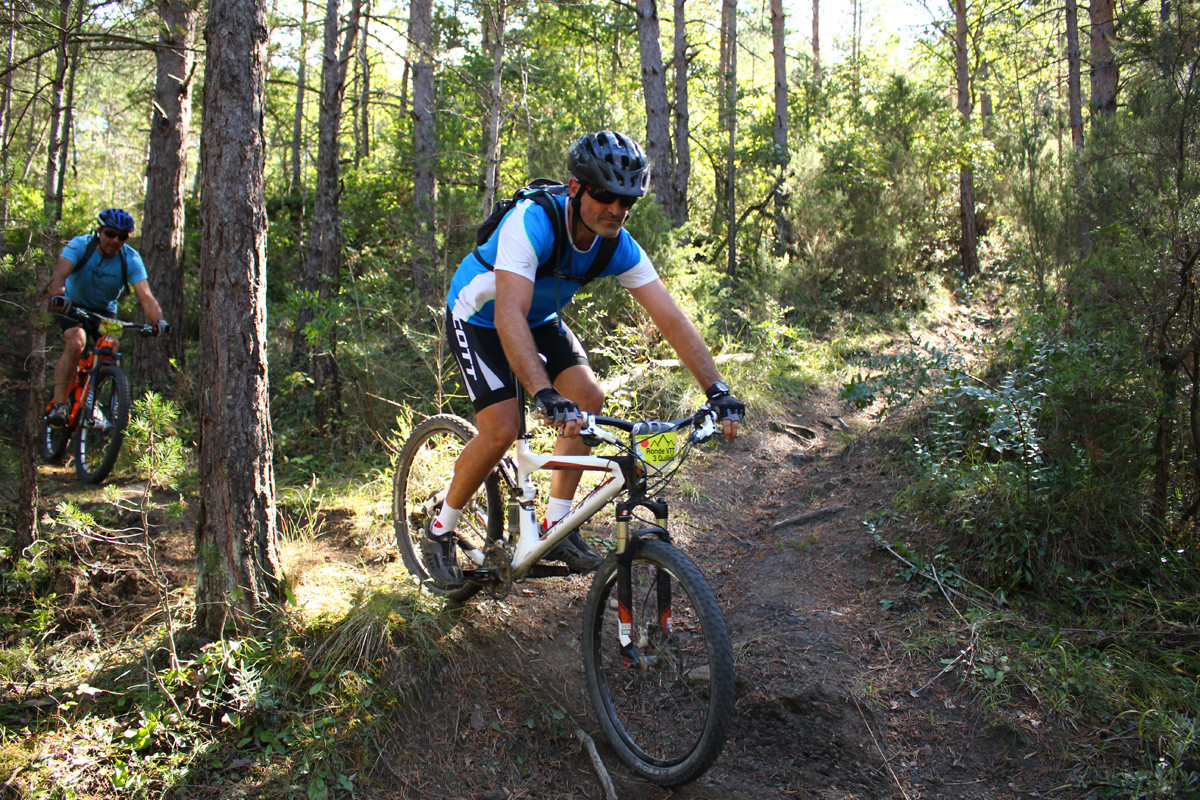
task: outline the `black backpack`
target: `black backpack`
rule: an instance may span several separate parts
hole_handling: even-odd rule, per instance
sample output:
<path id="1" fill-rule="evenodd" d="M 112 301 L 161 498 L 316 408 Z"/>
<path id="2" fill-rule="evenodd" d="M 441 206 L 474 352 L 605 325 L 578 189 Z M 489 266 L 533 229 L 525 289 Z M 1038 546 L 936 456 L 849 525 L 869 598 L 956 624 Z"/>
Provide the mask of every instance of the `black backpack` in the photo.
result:
<path id="1" fill-rule="evenodd" d="M 515 192 L 512 197 L 495 203 L 492 211 L 479 227 L 476 234 L 476 246 L 472 254 L 490 271 L 495 267 L 484 258 L 479 249 L 493 234 L 506 214 L 513 209 L 520 200 L 527 199 L 533 200 L 545 211 L 551 222 L 554 234 L 554 245 L 550 258 L 538 266 L 536 278 L 554 276 L 573 281 L 585 286 L 598 277 L 609 263 L 619 241 L 619 237 L 601 239 L 601 244 L 592 264 L 584 276 L 572 276 L 556 271 L 569 245 L 564 210 L 554 198 L 567 194 L 567 185 L 549 178 L 538 178 Z"/>
<path id="2" fill-rule="evenodd" d="M 87 263 L 97 248 L 99 237 L 98 235 L 93 235 L 81 257 L 75 263 L 72 274 L 82 269 Z M 122 281 L 126 291 L 130 291 L 128 279 L 128 270 L 126 257 L 124 253 L 124 245 L 118 251 L 120 258 L 122 270 Z"/>

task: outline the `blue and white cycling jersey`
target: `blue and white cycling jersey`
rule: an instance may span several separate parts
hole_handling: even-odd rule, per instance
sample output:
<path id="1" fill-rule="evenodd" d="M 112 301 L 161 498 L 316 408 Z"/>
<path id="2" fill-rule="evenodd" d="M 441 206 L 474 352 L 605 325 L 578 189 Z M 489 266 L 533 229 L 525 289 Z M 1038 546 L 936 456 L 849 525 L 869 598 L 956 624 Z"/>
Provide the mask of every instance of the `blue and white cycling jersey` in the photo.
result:
<path id="1" fill-rule="evenodd" d="M 545 211 L 533 200 L 523 199 L 506 215 L 488 241 L 479 247 L 480 254 L 497 269 L 522 274 L 534 283 L 534 293 L 528 319 L 531 327 L 552 322 L 582 284 L 553 276 L 537 277 L 538 262 L 550 257 L 554 246 L 553 226 Z M 453 276 L 446 303 L 454 318 L 479 326 L 494 328 L 495 273 L 487 268 L 472 252 L 465 257 Z M 617 248 L 600 276 L 616 276 L 626 289 L 636 289 L 658 279 L 657 272 L 642 248 L 627 231 L 621 229 Z M 602 239 L 598 235 L 588 251 L 580 251 L 571 243 L 566 247 L 559 271 L 563 274 L 582 277 L 586 274 L 599 249 Z M 565 208 L 568 197 L 554 196 L 555 201 Z"/>
<path id="2" fill-rule="evenodd" d="M 109 258 L 103 258 L 98 245 L 86 264 L 66 278 L 64 290 L 73 303 L 114 316 L 118 309 L 118 299 L 123 293 L 125 286 L 122 280 L 122 265 L 119 253 Z M 128 271 L 128 280 L 131 286 L 148 277 L 141 255 L 129 245 L 122 245 Z M 92 237 L 92 233 L 74 237 L 59 254 L 76 265 Z"/>

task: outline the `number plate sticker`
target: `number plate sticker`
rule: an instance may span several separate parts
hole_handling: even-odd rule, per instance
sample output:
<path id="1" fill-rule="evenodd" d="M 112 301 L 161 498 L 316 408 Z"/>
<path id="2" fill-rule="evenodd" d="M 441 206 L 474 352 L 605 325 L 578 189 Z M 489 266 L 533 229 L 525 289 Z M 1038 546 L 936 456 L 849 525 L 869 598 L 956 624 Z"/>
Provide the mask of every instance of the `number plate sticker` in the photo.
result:
<path id="1" fill-rule="evenodd" d="M 638 442 L 638 449 L 641 457 L 647 464 L 659 465 L 667 463 L 674 458 L 676 451 L 676 431 L 668 431 L 644 438 Z"/>
<path id="2" fill-rule="evenodd" d="M 119 321 L 104 321 L 100 323 L 100 328 L 103 333 L 114 338 L 119 338 L 123 330 L 123 328 Z"/>

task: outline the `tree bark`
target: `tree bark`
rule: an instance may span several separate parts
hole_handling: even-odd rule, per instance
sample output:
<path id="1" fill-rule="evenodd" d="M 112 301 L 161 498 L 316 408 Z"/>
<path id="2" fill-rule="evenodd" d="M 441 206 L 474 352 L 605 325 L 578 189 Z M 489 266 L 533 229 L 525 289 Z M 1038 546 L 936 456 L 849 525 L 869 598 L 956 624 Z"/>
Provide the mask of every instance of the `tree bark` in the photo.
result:
<path id="1" fill-rule="evenodd" d="M 732 280 L 737 278 L 737 258 L 736 237 L 737 229 L 735 179 L 736 148 L 737 60 L 737 0 L 722 0 L 720 70 L 720 82 L 722 110 L 722 129 L 727 132 L 727 140 L 723 203 L 726 217 L 727 241 L 727 273 Z"/>
<path id="2" fill-rule="evenodd" d="M 437 150 L 435 120 L 436 104 L 434 86 L 434 66 L 431 47 L 432 27 L 432 11 L 431 0 L 410 0 L 410 40 L 413 56 L 412 102 L 414 159 L 414 194 L 415 228 L 412 276 L 415 293 L 421 306 L 414 310 L 421 316 L 424 312 L 423 306 L 435 302 L 432 273 L 436 258 L 436 195 L 437 191 L 436 168 Z"/>
<path id="3" fill-rule="evenodd" d="M 0 260 L 6 255 L 6 240 L 9 204 L 9 187 L 12 177 L 9 148 L 13 86 L 13 72 L 12 67 L 15 51 L 15 32 L 16 12 L 15 5 L 9 0 L 3 3 L 3 29 L 6 41 L 4 55 L 4 73 L 0 80 Z M 0 276 L 0 292 L 6 289 L 5 277 Z"/>
<path id="4" fill-rule="evenodd" d="M 690 157 L 690 118 L 688 84 L 689 60 L 685 8 L 685 0 L 674 0 L 673 41 L 674 83 L 674 114 L 673 137 L 675 159 L 672 192 L 672 204 L 677 214 L 671 218 L 677 227 L 687 222 L 689 216 L 688 187 L 691 166 Z"/>
<path id="5" fill-rule="evenodd" d="M 973 166 L 968 157 L 960 167 L 960 214 L 961 230 L 959 250 L 963 277 L 969 279 L 978 275 L 980 271 L 978 256 L 975 214 L 974 175 Z M 966 0 L 953 0 L 955 16 L 955 49 L 957 104 L 962 123 L 964 134 L 969 136 L 971 108 L 970 77 L 968 67 L 968 27 L 966 13 Z"/>
<path id="6" fill-rule="evenodd" d="M 356 140 L 356 168 L 363 159 L 370 159 L 372 142 L 370 119 L 371 68 L 367 46 L 370 11 L 369 0 L 364 0 L 360 23 L 361 31 L 359 36 L 358 59 L 361 78 L 361 90 L 358 104 L 359 136 Z"/>
<path id="7" fill-rule="evenodd" d="M 783 0 L 771 0 L 771 21 L 773 45 L 774 85 L 774 101 L 773 138 L 775 149 L 775 160 L 778 170 L 773 191 L 775 222 L 775 251 L 777 255 L 786 251 L 793 238 L 790 221 L 787 214 L 789 202 L 783 188 L 790 160 L 790 151 L 788 139 L 788 98 L 785 19 Z"/>
<path id="8" fill-rule="evenodd" d="M 308 325 L 339 291 L 341 278 L 341 237 L 339 211 L 340 194 L 339 137 L 343 113 L 348 65 L 354 51 L 362 0 L 353 0 L 344 36 L 340 32 L 339 3 L 335 0 L 328 0 L 324 37 L 321 104 L 318 125 L 318 164 L 313 216 L 301 287 L 311 299 L 298 311 L 292 356 L 299 361 L 311 359 L 310 369 L 316 401 L 316 417 L 323 422 L 332 421 L 340 412 L 340 376 L 336 361 L 337 331 L 334 325 L 324 326 L 319 341 L 313 342 L 309 336 Z"/>
<path id="9" fill-rule="evenodd" d="M 1081 84 L 1081 60 L 1079 39 L 1077 5 L 1076 0 L 1065 0 L 1065 21 L 1067 45 L 1068 85 L 1068 112 L 1073 148 L 1073 163 L 1076 194 L 1079 198 L 1084 179 L 1083 170 L 1083 153 L 1085 144 L 1082 109 Z M 1081 254 L 1086 257 L 1090 250 L 1090 226 L 1087 220 L 1087 215 L 1081 208 L 1078 217 L 1078 234 Z"/>
<path id="10" fill-rule="evenodd" d="M 303 176 L 302 165 L 304 106 L 306 89 L 307 67 L 308 31 L 307 16 L 308 0 L 301 0 L 302 11 L 298 60 L 296 99 L 293 126 L 290 193 L 303 197 Z"/>
<path id="11" fill-rule="evenodd" d="M 1094 115 L 1110 117 L 1115 113 L 1119 74 L 1118 66 L 1112 47 L 1115 32 L 1113 0 L 1090 0 L 1091 97 L 1091 107 Z"/>
<path id="12" fill-rule="evenodd" d="M 483 216 L 487 216 L 491 211 L 498 188 L 500 156 L 500 123 L 503 112 L 502 80 L 505 54 L 505 36 L 507 0 L 494 0 L 483 4 L 483 47 L 492 57 L 492 80 L 486 103 L 486 121 L 487 127 L 485 140 Z"/>
<path id="13" fill-rule="evenodd" d="M 19 434 L 20 474 L 15 523 L 14 556 L 18 557 L 37 538 L 39 493 L 37 484 L 46 364 L 47 317 L 41 313 L 50 272 L 50 265 L 56 261 L 61 243 L 57 232 L 62 210 L 61 179 L 62 121 L 65 114 L 64 100 L 69 62 L 71 0 L 60 0 L 58 11 L 57 40 L 54 47 L 55 67 L 52 86 L 49 125 L 50 131 L 43 191 L 43 211 L 45 220 L 41 240 L 42 258 L 36 262 L 34 285 L 27 295 L 27 314 L 31 322 L 25 363 L 27 376 Z"/>
<path id="14" fill-rule="evenodd" d="M 636 20 L 639 44 L 641 75 L 647 122 L 645 148 L 651 166 L 652 190 L 656 199 L 672 220 L 677 219 L 678 211 L 674 206 L 673 158 L 671 148 L 670 112 L 660 42 L 660 25 L 656 0 L 636 0 Z"/>
<path id="15" fill-rule="evenodd" d="M 205 35 L 207 49 L 202 128 L 199 416 L 201 501 L 197 530 L 196 628 L 203 636 L 218 638 L 230 627 L 241 632 L 270 617 L 282 598 L 268 397 L 266 305 L 266 251 L 264 99 L 267 34 L 264 0 L 211 0 Z"/>
<path id="16" fill-rule="evenodd" d="M 811 45 L 813 60 L 813 80 L 815 85 L 819 87 L 822 82 L 822 71 L 820 51 L 819 28 L 819 0 L 812 0 L 812 36 Z"/>
<path id="17" fill-rule="evenodd" d="M 158 9 L 163 25 L 156 50 L 156 81 L 150 127 L 145 199 L 142 214 L 140 253 L 147 269 L 149 284 L 166 318 L 178 326 L 177 336 L 152 341 L 133 336 L 130 342 L 129 368 L 134 375 L 159 392 L 167 395 L 173 390 L 174 376 L 171 359 L 181 362 L 184 355 L 181 314 L 183 307 L 183 265 L 187 155 L 190 133 L 192 81 L 194 68 L 194 33 L 199 10 L 191 0 L 159 0 Z"/>

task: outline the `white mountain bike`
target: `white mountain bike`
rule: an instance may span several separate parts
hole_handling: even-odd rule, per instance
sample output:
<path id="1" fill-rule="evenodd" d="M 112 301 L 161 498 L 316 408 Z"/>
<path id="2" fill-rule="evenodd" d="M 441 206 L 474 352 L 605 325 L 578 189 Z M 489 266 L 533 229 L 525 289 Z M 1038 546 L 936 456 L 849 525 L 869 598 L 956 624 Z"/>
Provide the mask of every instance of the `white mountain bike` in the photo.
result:
<path id="1" fill-rule="evenodd" d="M 697 566 L 670 542 L 667 502 L 658 496 L 694 447 L 720 433 L 714 412 L 704 405 L 695 415 L 675 421 L 630 421 L 586 414 L 581 435 L 591 446 L 608 445 L 617 451 L 612 455 L 556 456 L 532 451 L 523 416 L 514 454 L 506 456 L 465 508 L 456 531 L 454 552 L 465 577 L 463 587 L 444 593 L 460 602 L 483 590 L 502 598 L 521 579 L 567 575 L 567 567 L 538 563 L 560 541 L 623 493 L 626 497 L 616 503 L 615 548 L 596 571 L 585 605 L 581 646 L 587 691 L 598 721 L 619 758 L 643 778 L 665 787 L 686 783 L 701 775 L 721 753 L 728 731 L 734 698 L 734 664 L 727 628 L 715 596 Z M 420 545 L 427 522 L 438 510 L 460 451 L 477 430 L 457 415 L 437 415 L 417 425 L 403 447 L 396 467 L 393 511 L 397 543 L 407 570 L 431 591 L 439 591 L 425 570 Z M 555 525 L 544 531 L 537 516 L 535 471 L 569 469 L 603 472 L 601 481 Z M 654 518 L 634 531 L 639 507 Z M 524 410 L 526 396 L 519 392 L 519 405 Z"/>

